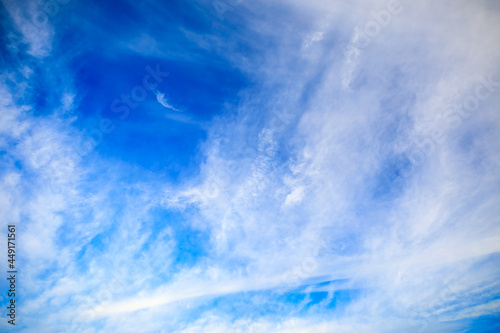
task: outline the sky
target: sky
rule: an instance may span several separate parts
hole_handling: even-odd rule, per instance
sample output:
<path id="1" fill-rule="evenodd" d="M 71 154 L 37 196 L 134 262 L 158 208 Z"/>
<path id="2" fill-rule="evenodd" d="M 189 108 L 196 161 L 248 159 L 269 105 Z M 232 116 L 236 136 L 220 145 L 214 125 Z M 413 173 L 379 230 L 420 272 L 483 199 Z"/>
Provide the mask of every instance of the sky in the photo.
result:
<path id="1" fill-rule="evenodd" d="M 2 252 L 0 280 L 1 332 L 155 332 L 159 333 L 272 332 L 396 333 L 500 332 L 500 3 L 495 0 L 415 1 L 341 0 L 178 0 L 158 1 L 1 0 L 0 13 L 0 245 Z M 8 322 L 7 225 L 16 225 L 16 325 Z"/>

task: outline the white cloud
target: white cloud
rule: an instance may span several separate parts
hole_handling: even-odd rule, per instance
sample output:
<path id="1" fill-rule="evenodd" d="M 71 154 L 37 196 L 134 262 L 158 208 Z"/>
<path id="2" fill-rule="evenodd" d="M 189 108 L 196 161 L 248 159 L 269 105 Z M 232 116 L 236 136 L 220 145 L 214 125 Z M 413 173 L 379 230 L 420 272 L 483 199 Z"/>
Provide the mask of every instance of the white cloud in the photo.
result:
<path id="1" fill-rule="evenodd" d="M 499 126 L 497 112 L 500 90 L 481 103 L 480 109 L 455 128 L 447 126 L 443 113 L 453 101 L 462 102 L 474 89 L 479 76 L 500 78 L 498 38 L 498 12 L 485 10 L 480 4 L 437 4 L 404 2 L 408 9 L 362 51 L 357 50 L 348 59 L 330 38 L 349 43 L 356 41 L 356 31 L 341 28 L 347 21 L 354 30 L 356 18 L 369 19 L 369 9 L 385 8 L 382 2 L 331 5 L 323 1 L 296 2 L 293 14 L 311 19 L 339 18 L 339 22 L 319 27 L 301 21 L 289 29 L 274 21 L 260 27 L 251 20 L 242 22 L 275 42 L 254 64 L 241 56 L 229 56 L 232 62 L 262 84 L 247 90 L 236 113 L 213 120 L 205 143 L 199 146 L 204 158 L 198 175 L 176 186 L 154 179 L 150 184 L 121 182 L 122 167 L 97 156 L 85 167 L 71 153 L 80 135 L 56 116 L 34 121 L 27 106 L 17 105 L 5 86 L 0 89 L 2 148 L 11 140 L 18 140 L 0 184 L 2 220 L 25 224 L 23 252 L 28 263 L 24 283 L 35 296 L 26 301 L 25 310 L 36 315 L 26 321 L 53 327 L 59 323 L 80 325 L 92 331 L 95 318 L 109 331 L 233 332 L 242 329 L 258 332 L 402 332 L 424 324 L 438 332 L 451 331 L 449 321 L 495 313 L 499 306 L 494 300 L 478 306 L 474 297 L 497 291 L 499 274 L 494 255 L 500 251 L 498 216 Z M 313 305 L 305 318 L 289 310 L 274 316 L 257 313 L 253 321 L 223 309 L 203 310 L 214 298 L 237 297 L 251 291 L 261 293 L 266 301 L 291 289 L 297 285 L 326 282 L 300 291 L 307 296 L 316 291 L 329 292 L 332 300 L 334 291 L 362 290 L 362 296 L 357 295 L 326 314 L 324 305 Z M 171 271 L 180 240 L 167 217 L 158 232 L 152 212 L 160 206 L 188 216 L 186 224 L 210 238 L 206 254 L 191 267 Z M 405 177 L 383 178 L 398 158 L 405 161 L 419 144 L 439 129 L 445 132 L 444 139 Z M 213 37 L 213 50 L 237 47 Z M 61 98 L 63 107 L 70 109 L 76 96 L 68 93 Z M 158 103 L 175 111 L 163 93 L 156 92 Z M 33 53 L 42 56 L 49 46 L 33 43 Z M 101 249 L 90 247 L 82 251 L 97 236 L 103 237 Z M 47 282 L 36 278 L 46 268 L 54 271 Z M 25 172 L 40 179 L 33 186 L 22 177 Z M 20 172 L 13 165 L 16 158 L 27 168 Z M 153 53 L 158 45 L 145 38 Z M 251 3 L 246 8 L 253 11 L 262 4 Z M 294 52 L 310 39 L 310 47 Z M 70 235 L 71 242 L 63 243 L 59 238 Z M 61 311 L 45 307 L 48 302 Z"/>
<path id="2" fill-rule="evenodd" d="M 50 54 L 52 47 L 52 39 L 54 35 L 54 29 L 50 22 L 51 18 L 43 9 L 42 4 L 35 1 L 19 1 L 3 0 L 2 2 L 10 15 L 17 29 L 23 35 L 23 41 L 16 37 L 11 38 L 10 46 L 16 49 L 22 41 L 28 43 L 30 47 L 28 53 L 33 56 L 39 58 L 44 58 Z"/>
<path id="3" fill-rule="evenodd" d="M 164 93 L 156 92 L 157 101 L 163 106 L 174 111 L 181 112 L 181 111 L 177 109 L 170 104 L 169 103 Z"/>
<path id="4" fill-rule="evenodd" d="M 286 198 L 284 204 L 284 206 L 287 206 L 294 205 L 301 202 L 304 197 L 305 193 L 305 189 L 302 187 L 301 187 L 294 189 Z"/>
<path id="5" fill-rule="evenodd" d="M 480 275 L 470 270 L 473 262 L 481 265 L 483 273 L 491 269 L 491 263 L 481 261 L 498 252 L 498 225 L 493 211 L 499 200 L 498 191 L 482 182 L 486 179 L 497 179 L 498 156 L 493 147 L 498 147 L 498 120 L 493 111 L 499 99 L 496 94 L 482 105 L 481 110 L 456 129 L 447 128 L 442 115 L 451 101 L 461 102 L 476 86 L 479 77 L 497 73 L 498 48 L 489 48 L 499 36 L 488 32 L 499 13 L 485 11 L 476 4 L 462 12 L 454 6 L 443 5 L 443 12 L 453 11 L 456 16 L 447 20 L 428 12 L 424 5 L 405 3 L 407 10 L 364 49 L 355 51 L 350 63 L 338 49 L 330 65 L 320 66 L 325 75 L 312 94 L 311 102 L 295 116 L 300 120 L 296 128 L 289 123 L 278 129 L 272 113 L 260 129 L 240 132 L 256 109 L 272 110 L 274 106 L 298 112 L 292 96 L 303 93 L 301 84 L 287 86 L 289 90 L 275 93 L 272 97 L 262 90 L 264 102 L 256 106 L 241 106 L 240 119 L 226 126 L 214 127 L 207 145 L 207 161 L 202 170 L 206 186 L 214 179 L 207 175 L 220 173 L 224 165 L 241 162 L 238 175 L 227 172 L 230 181 L 220 182 L 217 193 L 187 202 L 199 202 L 204 223 L 212 229 L 214 244 L 231 253 L 230 258 L 246 258 L 252 263 L 246 268 L 259 280 L 278 271 L 298 269 L 301 281 L 318 275 L 329 279 L 350 278 L 357 287 L 373 288 L 373 292 L 347 306 L 349 316 L 345 319 L 357 328 L 338 328 L 347 331 L 384 331 L 390 321 L 395 331 L 408 327 L 414 309 L 439 314 L 430 304 L 444 308 L 450 300 L 438 301 L 445 280 L 459 278 L 465 269 L 469 275 L 466 281 L 457 282 L 461 291 L 459 297 L 464 308 L 468 307 L 467 297 L 481 282 Z M 446 131 L 445 138 L 425 160 L 422 165 L 415 165 L 410 177 L 399 177 L 387 199 L 374 197 L 373 189 L 392 155 L 409 156 L 416 145 L 437 129 Z M 332 239 L 327 257 L 317 256 L 311 243 L 323 237 L 326 232 Z M 491 123 L 490 130 L 474 135 L 473 146 L 467 154 L 460 145 L 465 134 L 483 127 Z M 191 330 L 231 331 L 225 320 L 220 326 L 205 322 L 194 325 Z M 305 71 L 275 78 L 295 82 L 307 82 L 313 63 Z M 436 331 L 449 331 L 449 327 L 434 316 L 431 323 Z M 246 142 L 251 142 L 256 157 L 241 156 Z M 272 55 L 292 53 L 285 43 L 273 50 Z M 311 254 L 316 261 L 317 268 L 305 269 L 304 265 Z M 277 210 L 283 204 L 290 207 L 300 201 L 300 208 L 287 212 Z M 268 66 L 260 69 L 260 73 L 273 72 L 275 61 L 270 59 Z M 289 155 L 287 160 L 278 163 L 275 155 L 278 150 Z M 364 316 L 374 321 L 364 328 L 359 324 Z M 304 331 L 315 331 L 319 328 L 308 322 Z M 268 148 L 262 145 L 264 137 L 274 143 Z M 226 137 L 225 146 L 220 146 L 219 136 Z M 352 42 L 355 37 L 347 32 L 344 37 Z M 391 318 L 378 325 L 377 318 Z M 341 94 L 342 87 L 351 87 L 350 91 Z M 471 153 L 480 159 L 471 163 Z M 483 44 L 482 35 L 492 39 Z M 236 216 L 229 224 L 228 216 Z M 352 83 L 358 76 L 355 90 Z M 431 276 L 445 277 L 440 281 Z M 418 300 L 425 294 L 427 300 Z"/>

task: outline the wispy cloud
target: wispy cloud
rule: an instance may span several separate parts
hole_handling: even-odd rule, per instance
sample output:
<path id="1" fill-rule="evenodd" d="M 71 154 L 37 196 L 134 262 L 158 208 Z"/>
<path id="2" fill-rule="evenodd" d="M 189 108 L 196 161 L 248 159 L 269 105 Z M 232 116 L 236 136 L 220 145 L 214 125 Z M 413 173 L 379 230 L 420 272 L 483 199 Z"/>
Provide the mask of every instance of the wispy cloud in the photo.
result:
<path id="1" fill-rule="evenodd" d="M 156 92 L 157 101 L 163 106 L 166 108 L 173 110 L 173 111 L 182 112 L 174 107 L 170 104 L 169 103 L 164 93 Z"/>
<path id="2" fill-rule="evenodd" d="M 398 4 L 375 1 L 332 5 L 327 2 L 241 2 L 219 21 L 211 2 L 173 6 L 153 2 L 124 1 L 123 19 L 103 3 L 89 11 L 85 4 L 74 4 L 80 18 L 74 26 L 70 16 L 49 23 L 38 38 L 24 37 L 29 48 L 16 48 L 17 60 L 7 64 L 0 87 L 0 216 L 4 224 L 18 224 L 22 274 L 19 326 L 21 332 L 128 332 L 453 332 L 474 324 L 478 318 L 498 315 L 500 234 L 499 151 L 500 54 L 498 8 L 464 1 L 458 3 L 400 2 L 402 10 L 392 14 L 389 25 L 376 19 Z M 124 109 L 128 114 L 102 142 L 83 156 L 76 152 L 89 131 L 103 121 L 119 117 Z M 149 95 L 140 93 L 146 65 L 161 62 L 161 71 L 177 77 Z M 111 43 L 94 38 L 65 52 L 66 28 L 73 34 L 101 31 L 115 40 Z M 17 4 L 5 4 L 17 32 L 27 25 Z M 228 68 L 247 78 L 239 92 L 228 89 L 236 84 Z M 373 21 L 381 27 L 365 46 L 360 43 Z M 203 89 L 210 97 L 188 109 Z M 172 112 L 158 116 L 158 103 Z M 163 17 L 175 10 L 175 25 Z M 107 20 L 93 20 L 95 12 Z M 1 330 L 10 329 L 2 320 Z"/>

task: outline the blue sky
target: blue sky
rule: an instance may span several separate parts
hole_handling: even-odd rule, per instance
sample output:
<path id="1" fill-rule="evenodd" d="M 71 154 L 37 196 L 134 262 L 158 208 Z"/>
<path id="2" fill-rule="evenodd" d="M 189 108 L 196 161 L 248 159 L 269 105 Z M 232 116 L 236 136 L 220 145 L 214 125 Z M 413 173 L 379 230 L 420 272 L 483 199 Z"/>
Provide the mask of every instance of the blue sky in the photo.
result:
<path id="1" fill-rule="evenodd" d="M 500 39 L 500 7 L 495 0 L 439 2 L 426 1 L 249 1 L 245 0 L 153 1 L 3 0 L 1 5 L 0 88 L 0 219 L 4 230 L 0 246 L 7 249 L 7 225 L 17 225 L 18 309 L 15 328 L 2 315 L 1 332 L 408 332 L 496 332 L 500 330 Z M 6 279 L 0 279 L 2 307 L 8 302 Z"/>

